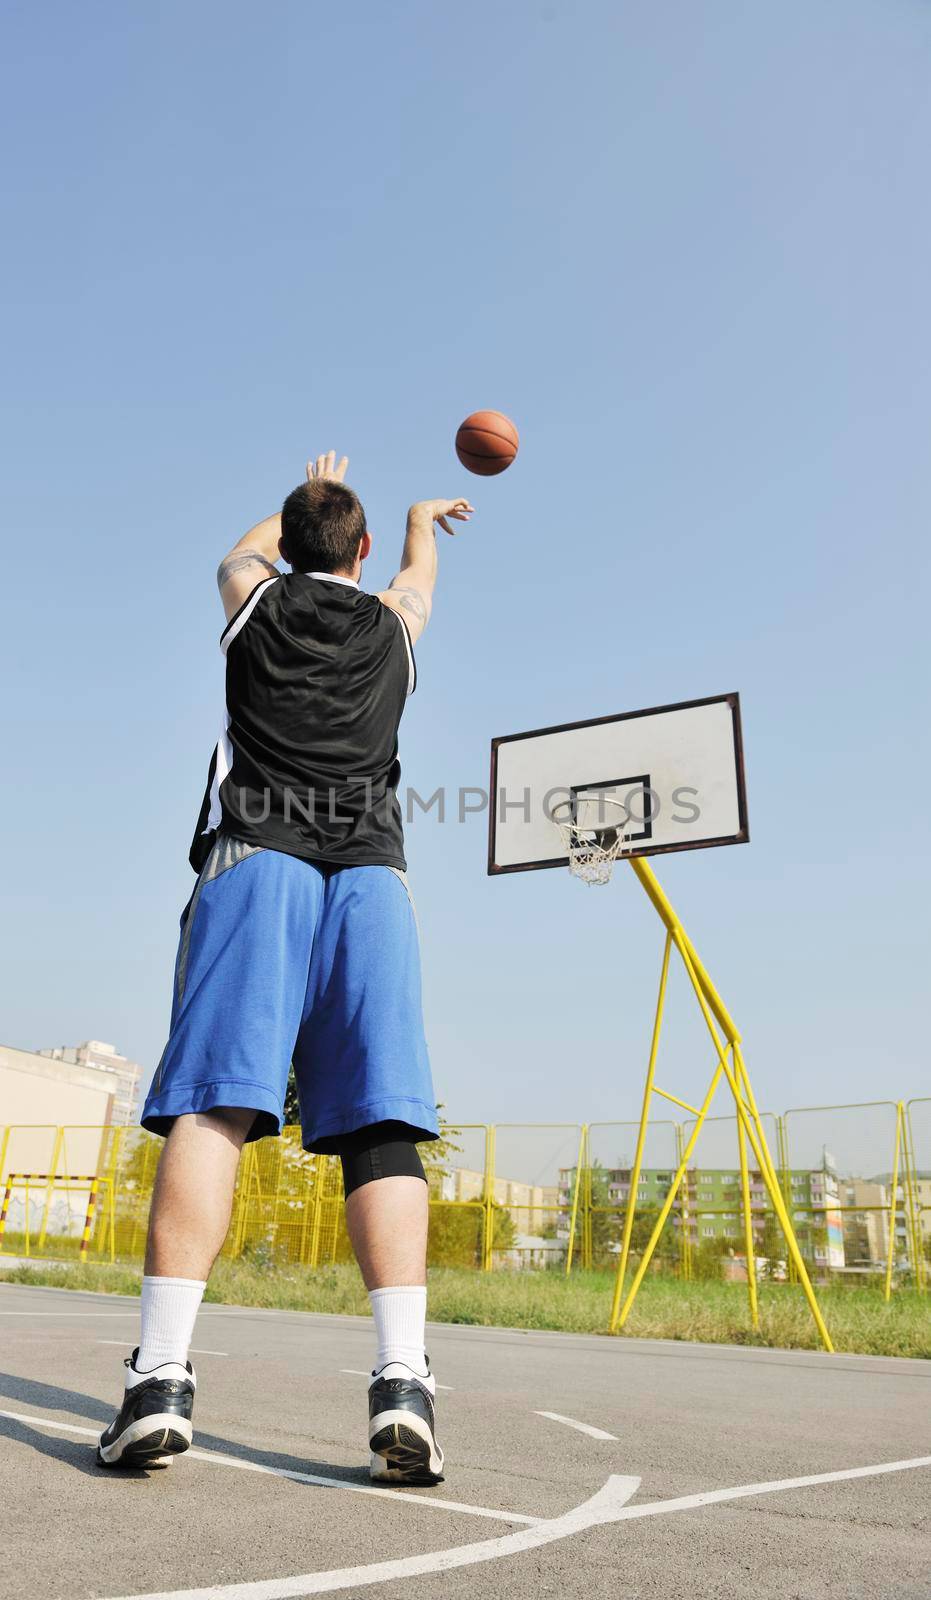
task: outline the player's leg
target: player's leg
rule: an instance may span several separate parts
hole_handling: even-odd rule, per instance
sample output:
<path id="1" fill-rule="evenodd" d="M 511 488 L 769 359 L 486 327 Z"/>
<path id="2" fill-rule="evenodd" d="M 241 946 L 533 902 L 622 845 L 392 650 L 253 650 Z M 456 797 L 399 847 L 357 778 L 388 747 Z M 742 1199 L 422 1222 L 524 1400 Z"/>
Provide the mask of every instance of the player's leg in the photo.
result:
<path id="1" fill-rule="evenodd" d="M 339 1147 L 343 1170 L 348 1231 L 368 1291 L 375 1325 L 377 1346 L 369 1396 L 369 1431 L 372 1477 L 378 1481 L 437 1482 L 442 1478 L 443 1454 L 436 1439 L 435 1385 L 425 1348 L 428 1188 L 417 1148 L 405 1123 L 383 1122 L 350 1135 Z"/>
<path id="2" fill-rule="evenodd" d="M 437 1136 L 438 1125 L 422 1020 L 418 934 L 405 881 L 389 868 L 345 868 L 329 879 L 314 946 L 305 1023 L 295 1053 L 305 1147 L 340 1153 L 343 1166 L 349 1232 L 370 1296 L 378 1344 L 369 1398 L 373 1477 L 396 1481 L 439 1481 L 443 1458 L 435 1439 L 434 1382 L 425 1358 L 427 1187 L 416 1143 Z"/>
<path id="3" fill-rule="evenodd" d="M 374 1365 L 377 1371 L 397 1361 L 405 1364 L 418 1376 L 425 1375 L 426 1256 L 428 1213 L 428 1190 L 422 1162 L 405 1124 L 384 1121 L 350 1135 L 338 1145 L 343 1171 L 348 1233 L 369 1294 L 375 1323 L 377 1346 Z"/>
<path id="4" fill-rule="evenodd" d="M 426 1286 L 427 1190 L 425 1176 L 383 1175 L 364 1182 L 347 1190 L 346 1214 L 349 1236 L 367 1288 L 371 1292 L 381 1291 L 389 1285 Z M 410 1143 L 411 1163 L 421 1164 L 415 1145 Z"/>
<path id="5" fill-rule="evenodd" d="M 242 1143 L 280 1130 L 288 1069 L 304 1003 L 310 947 L 322 894 L 322 877 L 316 869 L 291 857 L 221 839 L 212 853 L 182 921 L 169 1039 L 143 1110 L 143 1127 L 167 1136 L 153 1198 L 142 1300 L 142 1329 L 139 1346 L 127 1361 L 123 1405 L 100 1441 L 98 1459 L 106 1466 L 173 1457 L 191 1444 L 195 1376 L 187 1356 L 197 1312 L 211 1267 L 226 1235 Z"/>
<path id="6" fill-rule="evenodd" d="M 142 1290 L 139 1346 L 127 1360 L 123 1405 L 99 1441 L 98 1459 L 102 1465 L 166 1463 L 190 1446 L 196 1378 L 187 1356 L 208 1276 L 227 1233 L 240 1151 L 256 1117 L 254 1108 L 225 1108 L 178 1116 L 161 1154 L 152 1198 Z"/>
<path id="7" fill-rule="evenodd" d="M 147 1276 L 195 1280 L 207 1278 L 228 1231 L 240 1152 L 256 1116 L 255 1108 L 219 1107 L 209 1111 L 179 1115 L 171 1128 L 160 1156 L 152 1197 L 144 1269 Z"/>

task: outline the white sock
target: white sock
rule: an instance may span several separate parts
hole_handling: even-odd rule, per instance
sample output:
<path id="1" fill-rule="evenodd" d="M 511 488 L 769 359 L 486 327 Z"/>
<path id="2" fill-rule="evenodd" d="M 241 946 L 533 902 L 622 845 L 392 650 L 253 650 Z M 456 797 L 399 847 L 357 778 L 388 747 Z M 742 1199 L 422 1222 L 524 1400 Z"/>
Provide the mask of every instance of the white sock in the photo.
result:
<path id="1" fill-rule="evenodd" d="M 206 1286 L 205 1282 L 176 1277 L 144 1276 L 142 1281 L 141 1332 L 135 1366 L 137 1371 L 146 1372 L 167 1363 L 186 1364 L 196 1317 Z"/>
<path id="2" fill-rule="evenodd" d="M 421 1286 L 379 1288 L 368 1293 L 375 1325 L 377 1341 L 376 1372 L 393 1363 L 402 1363 L 417 1375 L 425 1376 L 428 1371 L 424 1352 L 427 1287 Z"/>

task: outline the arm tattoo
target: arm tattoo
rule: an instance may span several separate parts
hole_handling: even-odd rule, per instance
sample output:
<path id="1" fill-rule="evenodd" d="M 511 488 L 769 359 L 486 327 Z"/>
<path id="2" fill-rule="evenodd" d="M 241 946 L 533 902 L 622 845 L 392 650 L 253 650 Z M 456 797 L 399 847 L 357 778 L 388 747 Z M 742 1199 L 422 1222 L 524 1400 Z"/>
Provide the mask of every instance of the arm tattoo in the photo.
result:
<path id="1" fill-rule="evenodd" d="M 251 566 L 258 565 L 265 569 L 268 575 L 279 576 L 278 570 L 274 565 L 258 552 L 245 552 L 240 554 L 226 557 L 220 564 L 217 571 L 217 583 L 221 589 L 233 575 Z"/>
<path id="2" fill-rule="evenodd" d="M 419 590 L 405 586 L 393 583 L 389 586 L 393 593 L 397 593 L 403 596 L 400 602 L 401 609 L 406 610 L 413 614 L 421 623 L 425 623 L 427 619 L 427 604 Z"/>

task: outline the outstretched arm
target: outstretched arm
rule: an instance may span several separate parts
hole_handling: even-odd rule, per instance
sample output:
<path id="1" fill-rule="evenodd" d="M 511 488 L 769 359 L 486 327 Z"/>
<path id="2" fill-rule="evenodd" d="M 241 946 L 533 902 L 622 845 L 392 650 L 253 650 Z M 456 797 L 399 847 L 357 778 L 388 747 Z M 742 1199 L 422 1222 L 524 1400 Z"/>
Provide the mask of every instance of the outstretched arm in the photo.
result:
<path id="1" fill-rule="evenodd" d="M 237 612 L 254 588 L 270 576 L 278 576 L 278 569 L 274 564 L 279 557 L 279 542 L 281 533 L 280 514 L 275 514 L 254 526 L 224 557 L 217 570 L 217 581 L 227 621 Z"/>
<path id="2" fill-rule="evenodd" d="M 280 573 L 275 563 L 280 559 L 281 518 L 278 513 L 258 523 L 244 535 L 222 560 L 217 571 L 217 581 L 227 620 L 232 618 L 258 584 Z M 342 482 L 348 465 L 347 457 L 343 457 L 337 466 L 335 452 L 329 452 L 306 464 L 307 480 L 330 478 Z"/>
<path id="3" fill-rule="evenodd" d="M 418 639 L 429 621 L 437 569 L 437 557 L 434 522 L 450 535 L 454 533 L 447 520 L 468 521 L 474 509 L 465 498 L 454 500 L 439 499 L 421 502 L 411 507 L 408 513 L 407 528 L 400 569 L 387 590 L 380 592 L 378 597 L 386 606 L 398 612 L 406 623 L 413 641 Z"/>

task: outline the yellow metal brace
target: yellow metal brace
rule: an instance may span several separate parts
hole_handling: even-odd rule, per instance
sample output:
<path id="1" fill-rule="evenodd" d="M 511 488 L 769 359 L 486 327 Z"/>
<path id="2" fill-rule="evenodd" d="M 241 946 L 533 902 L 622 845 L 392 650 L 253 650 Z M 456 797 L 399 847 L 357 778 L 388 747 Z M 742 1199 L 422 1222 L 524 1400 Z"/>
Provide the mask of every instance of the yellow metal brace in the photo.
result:
<path id="1" fill-rule="evenodd" d="M 900 1103 L 904 1164 L 904 1193 L 906 1212 L 907 1235 L 915 1285 L 922 1293 L 925 1289 L 925 1267 L 921 1221 L 921 1212 L 917 1192 L 917 1167 L 909 1122 L 905 1106 Z"/>
<path id="2" fill-rule="evenodd" d="M 749 1309 L 752 1326 L 757 1329 L 759 1320 L 747 1149 L 748 1143 L 783 1233 L 791 1261 L 803 1289 L 825 1350 L 834 1350 L 790 1218 L 741 1051 L 741 1036 L 646 858 L 635 857 L 628 862 L 667 930 L 636 1152 L 631 1176 L 609 1328 L 615 1333 L 627 1319 L 686 1174 L 692 1154 L 722 1077 L 728 1081 L 737 1115 Z M 623 1299 L 639 1178 L 653 1093 L 686 1105 L 655 1086 L 655 1071 L 664 1010 L 671 951 L 675 946 L 695 994 L 718 1059 L 705 1097 L 695 1114 L 695 1122 L 679 1153 L 679 1164 L 627 1294 Z M 687 1226 L 682 1206 L 683 1229 Z"/>
<path id="3" fill-rule="evenodd" d="M 565 1270 L 566 1276 L 571 1274 L 581 1186 L 583 1182 L 583 1174 L 588 1166 L 587 1153 L 587 1141 L 588 1129 L 586 1124 L 581 1126 L 571 1206 Z M 582 1240 L 582 1265 L 586 1266 L 584 1240 Z"/>
<path id="4" fill-rule="evenodd" d="M 496 1159 L 496 1129 L 494 1125 L 489 1125 L 486 1140 L 486 1161 L 483 1188 L 482 1271 L 490 1271 L 493 1265 L 494 1221 L 494 1178 Z"/>
<path id="5" fill-rule="evenodd" d="M 890 1196 L 889 1232 L 884 1290 L 884 1297 L 887 1302 L 891 1299 L 892 1282 L 896 1245 L 896 1235 L 897 1195 L 903 1127 L 903 1103 L 898 1102 L 896 1108 L 896 1126 Z"/>

